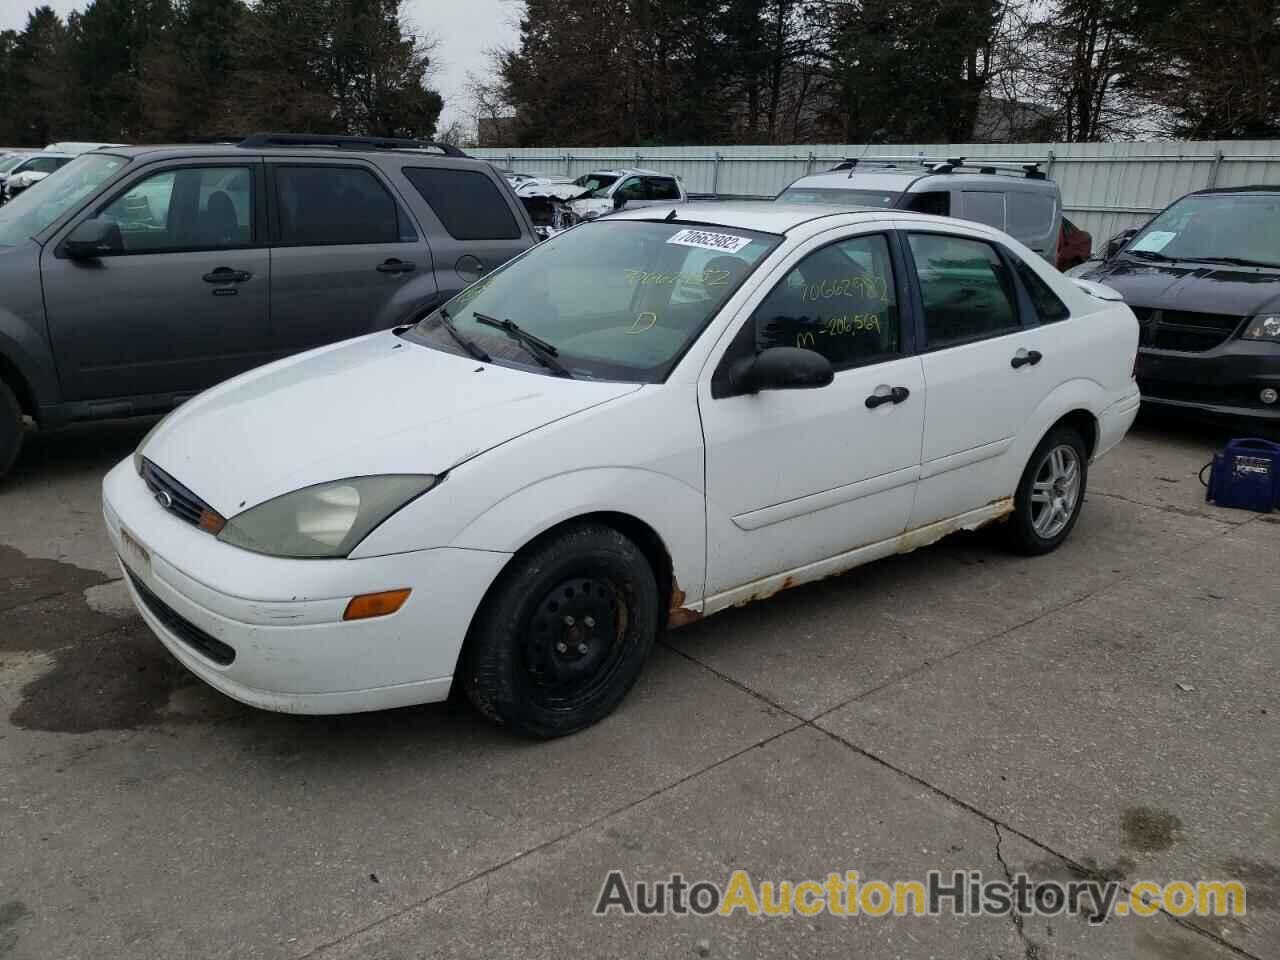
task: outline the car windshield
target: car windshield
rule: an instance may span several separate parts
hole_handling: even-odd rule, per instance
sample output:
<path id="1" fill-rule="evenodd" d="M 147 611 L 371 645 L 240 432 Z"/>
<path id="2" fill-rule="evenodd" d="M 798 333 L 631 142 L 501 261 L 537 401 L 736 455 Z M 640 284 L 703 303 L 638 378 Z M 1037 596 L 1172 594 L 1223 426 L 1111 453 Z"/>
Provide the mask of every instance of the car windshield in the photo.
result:
<path id="1" fill-rule="evenodd" d="M 1280 266 L 1280 192 L 1264 194 L 1223 194 L 1193 195 L 1180 200 L 1148 224 L 1125 248 L 1126 253 L 1163 259 L 1224 260 Z"/>
<path id="2" fill-rule="evenodd" d="M 47 176 L 41 183 L 40 188 L 23 192 L 0 209 L 0 247 L 12 247 L 41 232 L 84 198 L 91 194 L 129 162 L 126 158 L 97 152 L 78 157 Z"/>
<path id="3" fill-rule="evenodd" d="M 580 177 L 574 181 L 575 185 L 582 186 L 585 190 L 596 191 L 604 190 L 617 181 L 619 177 L 607 174 L 591 173 Z"/>
<path id="4" fill-rule="evenodd" d="M 22 162 L 27 159 L 27 155 L 17 154 L 12 155 L 0 158 L 0 174 L 8 172 Z"/>
<path id="5" fill-rule="evenodd" d="M 858 189 L 797 187 L 793 186 L 785 190 L 775 199 L 779 202 L 825 204 L 847 206 L 861 206 L 893 208 L 902 195 L 901 192 Z"/>
<path id="6" fill-rule="evenodd" d="M 557 350 L 554 360 L 575 378 L 647 383 L 662 382 L 687 349 L 743 281 L 781 240 L 779 236 L 736 228 L 657 222 L 606 219 L 585 223 L 543 243 L 461 292 L 444 306 L 447 316 L 434 311 L 404 335 L 406 339 L 453 353 L 471 353 L 476 356 L 487 354 L 496 362 L 555 374 L 554 365 L 541 363 L 527 343 L 477 317 L 499 322 L 508 320 Z"/>

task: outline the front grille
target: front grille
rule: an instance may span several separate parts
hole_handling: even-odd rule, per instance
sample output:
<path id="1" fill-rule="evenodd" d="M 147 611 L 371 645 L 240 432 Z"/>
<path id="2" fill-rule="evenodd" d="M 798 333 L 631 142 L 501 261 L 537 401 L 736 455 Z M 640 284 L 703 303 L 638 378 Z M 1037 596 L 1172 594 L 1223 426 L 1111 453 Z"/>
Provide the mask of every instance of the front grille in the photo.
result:
<path id="1" fill-rule="evenodd" d="M 126 566 L 126 571 L 133 586 L 150 613 L 183 642 L 213 662 L 222 666 L 230 665 L 235 660 L 235 652 L 233 648 L 208 634 L 184 618 L 161 600 Z"/>
<path id="2" fill-rule="evenodd" d="M 1228 339 L 1246 318 L 1240 316 L 1134 307 L 1134 312 L 1140 323 L 1140 346 L 1186 352 L 1202 352 L 1213 349 Z"/>
<path id="3" fill-rule="evenodd" d="M 221 521 L 215 530 L 211 526 L 214 520 L 222 521 L 221 516 L 200 498 L 150 461 L 144 458 L 141 477 L 163 507 L 184 521 L 217 534 L 221 529 Z"/>

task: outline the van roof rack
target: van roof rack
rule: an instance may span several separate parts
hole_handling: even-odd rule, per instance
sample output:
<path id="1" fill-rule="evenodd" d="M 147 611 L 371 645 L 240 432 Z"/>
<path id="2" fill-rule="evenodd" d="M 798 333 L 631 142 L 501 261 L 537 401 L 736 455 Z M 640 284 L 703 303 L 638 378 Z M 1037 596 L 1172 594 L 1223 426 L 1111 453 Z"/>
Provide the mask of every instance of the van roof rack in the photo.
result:
<path id="1" fill-rule="evenodd" d="M 831 171 L 849 170 L 849 177 L 859 166 L 876 166 L 890 168 L 901 166 L 925 167 L 929 173 L 940 174 L 950 173 L 960 170 L 974 170 L 982 174 L 1020 176 L 1030 179 L 1045 180 L 1047 175 L 1039 169 L 1039 162 L 1016 163 L 1004 162 L 966 161 L 965 157 L 941 158 L 931 158 L 920 155 L 902 155 L 847 158 L 832 166 Z"/>
<path id="2" fill-rule="evenodd" d="M 391 150 L 434 151 L 450 157 L 467 157 L 466 153 L 451 145 L 429 140 L 339 135 L 259 133 L 248 136 L 238 142 L 237 146 L 243 148 L 282 147 L 324 147 L 340 149 L 371 150 Z"/>

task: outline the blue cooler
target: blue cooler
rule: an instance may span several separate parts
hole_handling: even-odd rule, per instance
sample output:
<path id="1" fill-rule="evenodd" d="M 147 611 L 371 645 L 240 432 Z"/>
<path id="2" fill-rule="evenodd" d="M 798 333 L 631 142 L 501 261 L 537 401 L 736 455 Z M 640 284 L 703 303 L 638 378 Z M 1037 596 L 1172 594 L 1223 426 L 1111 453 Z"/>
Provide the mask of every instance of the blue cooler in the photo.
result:
<path id="1" fill-rule="evenodd" d="M 1280 505 L 1280 444 L 1257 438 L 1244 438 L 1228 441 L 1221 454 L 1214 455 L 1205 499 L 1223 507 L 1239 508 L 1268 513 Z"/>

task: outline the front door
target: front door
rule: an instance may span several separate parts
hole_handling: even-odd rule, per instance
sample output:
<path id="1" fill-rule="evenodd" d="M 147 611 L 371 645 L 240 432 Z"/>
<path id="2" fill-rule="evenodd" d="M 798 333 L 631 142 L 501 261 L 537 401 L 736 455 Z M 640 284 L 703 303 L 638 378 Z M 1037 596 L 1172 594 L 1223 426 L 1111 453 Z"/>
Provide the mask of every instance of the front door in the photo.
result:
<path id="1" fill-rule="evenodd" d="M 705 437 L 708 529 L 708 609 L 750 597 L 755 582 L 795 570 L 794 583 L 809 578 L 801 568 L 904 533 L 919 471 L 925 396 L 920 359 L 912 354 L 909 314 L 895 240 L 889 232 L 840 237 L 828 236 L 803 248 L 739 330 L 715 371 L 698 389 Z M 735 395 L 724 374 L 733 363 L 775 345 L 820 351 L 836 370 L 833 383 L 823 388 Z"/>
<path id="2" fill-rule="evenodd" d="M 114 196 L 75 222 L 96 216 L 119 226 L 122 248 L 89 261 L 67 259 L 58 241 L 47 244 L 42 255 L 41 274 L 49 327 L 65 399 L 94 400 L 162 394 L 189 395 L 273 358 L 268 315 L 270 258 L 255 210 L 261 181 L 259 161 L 166 166 L 140 175 Z"/>

